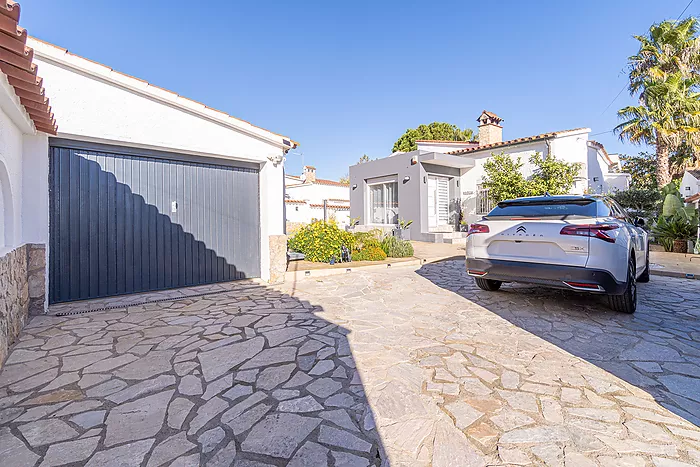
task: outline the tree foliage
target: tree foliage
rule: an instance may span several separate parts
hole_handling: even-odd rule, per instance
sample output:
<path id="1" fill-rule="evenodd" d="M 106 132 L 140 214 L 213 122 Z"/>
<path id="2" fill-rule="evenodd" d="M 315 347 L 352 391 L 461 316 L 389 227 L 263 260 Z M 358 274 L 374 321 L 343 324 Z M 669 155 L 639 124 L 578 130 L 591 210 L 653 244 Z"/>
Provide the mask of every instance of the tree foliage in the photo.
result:
<path id="1" fill-rule="evenodd" d="M 632 186 L 627 190 L 615 192 L 613 198 L 634 217 L 651 218 L 655 218 L 661 198 L 660 192 L 654 188 L 639 188 Z"/>
<path id="2" fill-rule="evenodd" d="M 423 124 L 414 129 L 407 129 L 405 133 L 394 143 L 392 152 L 400 151 L 407 152 L 413 151 L 417 149 L 416 140 L 435 140 L 458 141 L 473 141 L 475 137 L 473 130 L 468 128 L 462 130 L 457 126 L 452 124 L 441 122 L 434 122 L 427 125 Z"/>
<path id="3" fill-rule="evenodd" d="M 533 175 L 527 179 L 522 172 L 523 163 L 520 158 L 514 159 L 508 154 L 502 153 L 492 155 L 484 165 L 485 174 L 482 185 L 489 190 L 489 196 L 495 202 L 527 196 L 539 196 L 548 193 L 552 195 L 565 194 L 571 189 L 582 167 L 580 163 L 569 163 L 559 160 L 552 156 L 544 158 L 540 153 L 536 153 L 529 158 L 529 162 L 533 167 Z"/>
<path id="4" fill-rule="evenodd" d="M 620 156 L 622 171 L 631 175 L 631 188 L 639 190 L 658 190 L 656 174 L 656 155 L 645 152 L 641 152 L 637 155 L 624 155 Z"/>
<path id="5" fill-rule="evenodd" d="M 639 51 L 628 59 L 630 94 L 639 96 L 639 105 L 626 107 L 617 112 L 622 123 L 613 130 L 619 137 L 634 144 L 649 144 L 656 146 L 656 177 L 661 186 L 671 182 L 670 155 L 684 145 L 696 151 L 700 146 L 700 95 L 697 91 L 700 80 L 700 43 L 697 20 L 691 17 L 682 21 L 667 21 L 652 25 L 647 34 L 635 37 L 640 43 Z"/>
<path id="6" fill-rule="evenodd" d="M 370 161 L 370 158 L 366 155 L 368 154 L 363 154 L 359 159 L 358 164 L 362 164 Z"/>

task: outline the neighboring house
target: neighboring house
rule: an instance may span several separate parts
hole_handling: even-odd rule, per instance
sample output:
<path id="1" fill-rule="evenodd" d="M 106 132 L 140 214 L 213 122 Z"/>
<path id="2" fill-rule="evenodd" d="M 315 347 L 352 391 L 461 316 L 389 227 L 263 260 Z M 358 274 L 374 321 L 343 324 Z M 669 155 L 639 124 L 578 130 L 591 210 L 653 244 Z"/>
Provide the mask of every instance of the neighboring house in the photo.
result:
<path id="1" fill-rule="evenodd" d="M 681 181 L 680 185 L 680 189 L 681 195 L 685 198 L 691 197 L 700 193 L 700 169 L 695 169 L 691 170 L 686 170 Z"/>
<path id="2" fill-rule="evenodd" d="M 502 119 L 493 113 L 485 111 L 479 117 L 479 142 L 417 141 L 418 150 L 406 153 L 395 153 L 388 157 L 350 167 L 350 216 L 359 218 L 360 229 L 379 227 L 388 228 L 396 224 L 399 219 L 414 221 L 409 232 L 412 239 L 427 241 L 454 241 L 464 236 L 456 232 L 461 211 L 466 222 L 474 222 L 493 208 L 487 192 L 481 185 L 485 172 L 482 165 L 494 154 L 505 153 L 522 160 L 524 176 L 532 176 L 533 168 L 528 161 L 529 157 L 538 152 L 546 157 L 553 156 L 563 161 L 582 163 L 582 169 L 572 189 L 572 193 L 601 193 L 628 189 L 631 176 L 619 172 L 619 158 L 609 156 L 602 144 L 589 139 L 590 128 L 583 128 L 547 133 L 506 141 L 502 140 Z"/>
<path id="3" fill-rule="evenodd" d="M 350 209 L 349 194 L 349 184 L 336 181 L 316 178 L 316 168 L 311 166 L 304 166 L 302 176 L 285 175 L 285 215 L 288 231 L 293 231 L 302 225 L 306 225 L 316 220 L 335 220 L 339 226 L 344 227 L 349 225 L 349 213 Z"/>
<path id="4" fill-rule="evenodd" d="M 297 144 L 288 138 L 271 132 L 45 42 L 31 38 L 17 25 L 19 9 L 12 1 L 0 3 L 0 177 L 0 335 L 0 362 L 6 345 L 20 329 L 30 306 L 35 313 L 54 303 L 258 277 L 271 282 L 282 280 L 286 269 L 286 237 L 284 233 L 284 154 Z M 37 65 L 43 80 L 37 78 Z"/>

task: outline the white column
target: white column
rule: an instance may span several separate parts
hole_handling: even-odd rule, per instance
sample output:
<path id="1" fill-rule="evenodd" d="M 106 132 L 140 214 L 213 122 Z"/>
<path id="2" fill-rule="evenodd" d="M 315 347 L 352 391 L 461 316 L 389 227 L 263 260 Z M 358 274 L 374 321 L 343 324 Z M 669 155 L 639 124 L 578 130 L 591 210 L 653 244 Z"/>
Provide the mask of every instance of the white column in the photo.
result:
<path id="1" fill-rule="evenodd" d="M 284 183 L 283 170 L 283 163 L 280 163 L 275 167 L 273 163 L 268 161 L 261 165 L 260 174 L 260 223 L 261 267 L 261 278 L 266 281 L 270 281 L 270 235 L 284 235 L 284 214 L 283 210 L 284 196 L 283 181 Z"/>

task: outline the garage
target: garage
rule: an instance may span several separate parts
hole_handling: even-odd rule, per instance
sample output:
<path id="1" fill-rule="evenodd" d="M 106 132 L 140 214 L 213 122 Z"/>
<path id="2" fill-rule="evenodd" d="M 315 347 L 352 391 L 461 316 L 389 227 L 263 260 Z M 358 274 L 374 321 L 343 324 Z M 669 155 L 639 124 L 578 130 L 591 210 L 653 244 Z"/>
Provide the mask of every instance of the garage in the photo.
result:
<path id="1" fill-rule="evenodd" d="M 178 154 L 51 139 L 50 144 L 49 170 L 50 190 L 49 302 L 54 303 L 215 283 L 260 276 L 260 214 L 258 165 L 231 161 L 215 161 Z"/>

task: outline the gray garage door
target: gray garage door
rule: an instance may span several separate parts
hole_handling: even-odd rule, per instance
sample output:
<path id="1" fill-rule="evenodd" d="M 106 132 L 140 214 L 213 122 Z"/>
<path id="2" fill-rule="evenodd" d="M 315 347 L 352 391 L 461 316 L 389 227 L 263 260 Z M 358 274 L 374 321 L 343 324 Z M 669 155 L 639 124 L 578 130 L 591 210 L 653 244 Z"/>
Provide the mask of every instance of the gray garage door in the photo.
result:
<path id="1" fill-rule="evenodd" d="M 49 296 L 52 303 L 212 283 L 260 276 L 259 214 L 259 181 L 257 169 L 185 162 L 180 154 L 168 158 L 134 155 L 131 148 L 127 154 L 51 146 L 50 179 L 51 183 Z"/>

